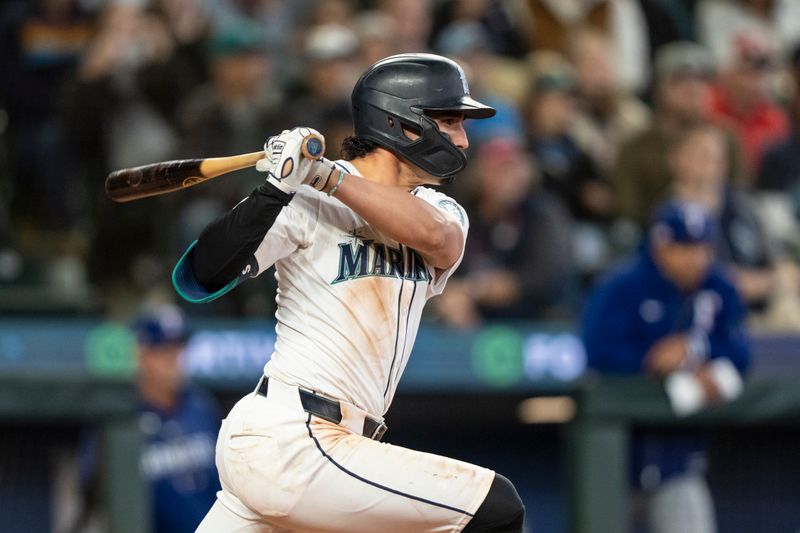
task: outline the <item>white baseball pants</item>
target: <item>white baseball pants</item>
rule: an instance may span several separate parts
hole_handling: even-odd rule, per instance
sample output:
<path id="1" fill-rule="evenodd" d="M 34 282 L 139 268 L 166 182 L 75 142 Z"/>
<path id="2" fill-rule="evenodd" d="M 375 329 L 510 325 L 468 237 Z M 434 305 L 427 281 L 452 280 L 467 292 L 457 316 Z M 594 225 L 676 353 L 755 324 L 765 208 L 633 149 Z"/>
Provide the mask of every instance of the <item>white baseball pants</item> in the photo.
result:
<path id="1" fill-rule="evenodd" d="M 338 425 L 306 413 L 302 408 L 297 389 L 270 378 L 267 398 L 253 393 L 239 400 L 223 423 L 217 443 L 216 460 L 222 487 L 216 502 L 198 529 L 199 533 L 245 532 L 364 533 L 428 533 L 461 532 L 485 498 L 494 478 L 493 471 L 454 459 L 416 451 L 368 439 L 349 428 L 362 428 L 364 413 L 349 404 L 342 404 L 343 421 Z"/>

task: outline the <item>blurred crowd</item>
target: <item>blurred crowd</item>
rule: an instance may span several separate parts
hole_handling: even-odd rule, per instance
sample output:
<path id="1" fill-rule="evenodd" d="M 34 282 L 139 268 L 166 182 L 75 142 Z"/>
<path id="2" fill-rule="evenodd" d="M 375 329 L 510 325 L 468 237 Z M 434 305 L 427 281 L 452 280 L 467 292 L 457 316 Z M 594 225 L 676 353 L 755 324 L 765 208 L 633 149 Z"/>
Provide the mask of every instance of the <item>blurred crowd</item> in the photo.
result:
<path id="1" fill-rule="evenodd" d="M 473 95 L 497 108 L 497 117 L 468 125 L 470 166 L 446 191 L 465 205 L 472 224 L 463 263 L 430 318 L 465 329 L 489 320 L 574 320 L 596 278 L 637 247 L 656 204 L 675 198 L 703 204 L 716 220 L 715 254 L 725 263 L 757 326 L 772 329 L 800 328 L 798 223 L 800 198 L 800 2 L 789 0 L 150 0 L 21 0 L 4 2 L 0 10 L 0 289 L 4 311 L 72 310 L 123 314 L 147 300 L 169 299 L 171 266 L 207 223 L 236 203 L 263 179 L 253 169 L 167 196 L 116 205 L 105 197 L 103 183 L 110 170 L 165 160 L 230 155 L 258 150 L 268 135 L 294 125 L 312 126 L 327 135 L 328 158 L 338 158 L 338 143 L 351 132 L 349 93 L 359 74 L 376 60 L 395 53 L 431 51 L 454 58 L 466 69 Z M 237 291 L 198 312 L 240 316 L 268 316 L 274 307 L 270 276 L 259 277 L 264 290 Z"/>

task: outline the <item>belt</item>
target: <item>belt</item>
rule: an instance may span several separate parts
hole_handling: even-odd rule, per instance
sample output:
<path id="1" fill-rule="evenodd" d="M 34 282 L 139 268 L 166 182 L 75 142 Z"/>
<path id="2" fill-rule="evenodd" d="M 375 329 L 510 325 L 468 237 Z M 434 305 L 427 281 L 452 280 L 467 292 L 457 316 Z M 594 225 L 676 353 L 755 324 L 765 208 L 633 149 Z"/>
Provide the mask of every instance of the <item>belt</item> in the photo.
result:
<path id="1" fill-rule="evenodd" d="M 339 401 L 326 398 L 311 391 L 296 387 L 298 392 L 303 410 L 318 417 L 336 424 L 341 424 L 343 417 L 342 412 L 342 408 Z M 362 435 L 374 440 L 380 441 L 386 432 L 388 428 L 384 422 L 375 419 L 364 413 Z M 256 393 L 267 398 L 269 387 L 269 378 L 263 375 L 256 389 Z"/>

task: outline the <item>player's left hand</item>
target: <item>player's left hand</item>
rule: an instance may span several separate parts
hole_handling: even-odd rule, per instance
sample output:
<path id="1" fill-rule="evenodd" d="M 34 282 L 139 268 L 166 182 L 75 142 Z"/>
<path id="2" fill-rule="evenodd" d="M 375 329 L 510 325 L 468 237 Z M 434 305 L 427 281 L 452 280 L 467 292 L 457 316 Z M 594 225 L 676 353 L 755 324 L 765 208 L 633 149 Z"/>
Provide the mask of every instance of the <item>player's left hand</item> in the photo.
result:
<path id="1" fill-rule="evenodd" d="M 302 127 L 297 127 L 290 130 L 285 130 L 278 135 L 270 137 L 264 145 L 265 158 L 257 162 L 256 166 L 257 170 L 268 174 L 267 180 L 286 193 L 294 193 L 303 183 L 319 190 L 324 190 L 334 172 L 334 167 L 332 163 L 324 158 L 317 160 L 305 157 L 302 150 L 303 142 L 309 135 L 315 135 L 324 139 L 320 133 L 312 128 Z"/>

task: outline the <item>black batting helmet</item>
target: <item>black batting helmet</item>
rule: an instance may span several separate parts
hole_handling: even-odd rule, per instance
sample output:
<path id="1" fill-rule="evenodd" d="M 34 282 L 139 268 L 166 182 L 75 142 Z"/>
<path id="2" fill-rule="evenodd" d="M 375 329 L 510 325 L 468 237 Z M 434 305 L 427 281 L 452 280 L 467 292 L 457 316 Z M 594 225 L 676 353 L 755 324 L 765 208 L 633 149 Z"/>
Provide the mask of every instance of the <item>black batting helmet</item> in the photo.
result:
<path id="1" fill-rule="evenodd" d="M 431 54 L 416 53 L 391 56 L 375 63 L 360 77 L 352 92 L 354 129 L 357 136 L 372 141 L 406 159 L 426 172 L 440 178 L 449 178 L 464 168 L 467 162 L 463 151 L 453 144 L 447 135 L 440 132 L 434 121 L 426 115 L 426 111 L 459 111 L 469 118 L 483 119 L 494 116 L 496 110 L 471 98 L 464 72 L 457 63 L 444 57 Z M 411 140 L 403 132 L 403 126 L 419 135 L 419 139 Z"/>

